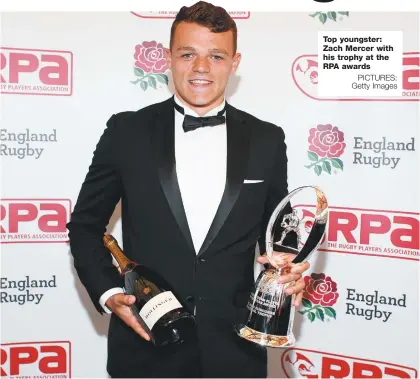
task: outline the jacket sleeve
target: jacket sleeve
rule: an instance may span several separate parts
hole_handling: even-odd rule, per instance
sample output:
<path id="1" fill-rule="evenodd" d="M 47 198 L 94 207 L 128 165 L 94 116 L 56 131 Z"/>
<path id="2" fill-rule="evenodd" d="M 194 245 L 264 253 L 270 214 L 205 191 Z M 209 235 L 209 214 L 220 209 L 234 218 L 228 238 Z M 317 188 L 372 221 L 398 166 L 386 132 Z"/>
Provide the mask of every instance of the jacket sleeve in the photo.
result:
<path id="1" fill-rule="evenodd" d="M 288 193 L 288 178 L 287 167 L 288 163 L 287 154 L 287 147 L 285 141 L 285 135 L 282 128 L 278 127 L 279 133 L 278 143 L 274 157 L 270 181 L 261 225 L 261 229 L 259 241 L 258 240 L 259 246 L 260 254 L 266 253 L 266 245 L 265 247 L 267 225 L 272 214 L 277 206 Z M 283 229 L 280 225 L 284 215 L 292 212 L 292 208 L 289 202 L 281 213 L 279 214 L 274 229 L 274 242 L 280 240 Z M 292 247 L 297 248 L 297 237 L 295 233 L 288 233 L 282 244 Z M 274 245 L 273 250 L 276 250 Z"/>
<path id="2" fill-rule="evenodd" d="M 93 157 L 73 210 L 67 227 L 69 231 L 70 250 L 74 260 L 74 265 L 80 280 L 85 287 L 98 312 L 105 313 L 99 302 L 100 297 L 109 289 L 123 286 L 123 280 L 117 269 L 112 263 L 112 256 L 104 245 L 103 238 L 105 231 L 115 207 L 122 195 L 122 184 L 115 163 L 114 145 L 116 133 L 116 116 L 114 115 L 107 121 L 107 126 L 96 146 Z"/>

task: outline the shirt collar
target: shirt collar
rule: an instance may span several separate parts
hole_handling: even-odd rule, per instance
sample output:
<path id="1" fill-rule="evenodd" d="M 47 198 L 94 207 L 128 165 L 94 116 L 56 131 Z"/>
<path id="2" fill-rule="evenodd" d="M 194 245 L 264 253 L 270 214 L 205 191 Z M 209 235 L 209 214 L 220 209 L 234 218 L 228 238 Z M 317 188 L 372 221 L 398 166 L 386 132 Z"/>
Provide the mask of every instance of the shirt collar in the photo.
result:
<path id="1" fill-rule="evenodd" d="M 193 110 L 185 104 L 178 98 L 176 94 L 174 96 L 174 101 L 179 105 L 184 108 L 184 113 L 193 116 L 198 117 L 202 117 L 213 116 L 217 115 L 219 111 L 220 111 L 224 108 L 225 104 L 225 98 L 223 101 L 218 107 L 212 109 L 204 115 L 200 116 Z"/>

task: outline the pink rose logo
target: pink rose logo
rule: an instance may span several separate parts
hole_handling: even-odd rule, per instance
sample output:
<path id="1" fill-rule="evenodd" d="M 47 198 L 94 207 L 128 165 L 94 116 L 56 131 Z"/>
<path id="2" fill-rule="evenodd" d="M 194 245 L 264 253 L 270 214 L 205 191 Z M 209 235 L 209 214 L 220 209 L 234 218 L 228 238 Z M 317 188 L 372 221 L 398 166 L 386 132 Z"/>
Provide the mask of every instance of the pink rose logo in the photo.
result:
<path id="1" fill-rule="evenodd" d="M 310 131 L 310 135 L 308 141 L 310 144 L 309 150 L 312 151 L 322 157 L 326 156 L 331 158 L 341 156 L 343 152 L 346 145 L 344 142 L 344 134 L 336 127 L 332 127 L 331 123 L 326 125 L 318 125 L 317 128 L 312 128 Z"/>
<path id="2" fill-rule="evenodd" d="M 319 125 L 315 128 L 311 128 L 308 139 L 309 145 L 308 157 L 312 163 L 304 167 L 307 168 L 314 168 L 315 173 L 319 176 L 324 171 L 331 175 L 332 167 L 343 171 L 343 164 L 342 160 L 338 158 L 342 155 L 346 146 L 344 139 L 344 133 L 334 126 L 334 127 L 330 124 L 325 125 Z"/>
<path id="3" fill-rule="evenodd" d="M 165 50 L 162 44 L 155 41 L 144 41 L 143 44 L 138 44 L 135 48 L 134 58 L 136 59 L 135 66 L 140 68 L 148 73 L 152 72 L 157 73 L 161 73 L 165 72 L 168 68 L 168 63 L 165 56 L 164 50 Z"/>
<path id="4" fill-rule="evenodd" d="M 169 70 L 169 65 L 165 55 L 165 49 L 162 44 L 155 41 L 144 41 L 144 42 L 135 46 L 134 59 L 135 59 L 134 66 L 134 72 L 137 77 L 136 81 L 132 81 L 133 85 L 139 83 L 140 87 L 145 91 L 148 87 L 157 88 L 157 83 L 159 82 L 168 86 L 168 76 L 164 73 Z"/>
<path id="5" fill-rule="evenodd" d="M 302 306 L 307 309 L 298 312 L 303 315 L 306 314 L 312 323 L 317 318 L 324 322 L 325 316 L 336 318 L 336 313 L 332 306 L 337 302 L 339 295 L 337 291 L 337 283 L 332 280 L 331 277 L 327 276 L 323 273 L 318 274 L 313 273 L 309 276 L 304 276 L 305 286 L 303 293 Z"/>

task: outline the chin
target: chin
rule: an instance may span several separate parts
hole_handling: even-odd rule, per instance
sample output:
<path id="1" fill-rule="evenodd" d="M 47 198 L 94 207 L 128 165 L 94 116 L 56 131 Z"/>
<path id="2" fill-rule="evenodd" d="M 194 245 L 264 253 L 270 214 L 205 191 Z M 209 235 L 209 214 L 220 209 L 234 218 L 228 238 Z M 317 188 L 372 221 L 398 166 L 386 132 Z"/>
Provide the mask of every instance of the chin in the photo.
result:
<path id="1" fill-rule="evenodd" d="M 188 103 L 194 106 L 199 107 L 204 107 L 208 106 L 218 99 L 221 94 L 219 89 L 215 86 L 206 90 L 202 89 L 194 89 L 189 86 L 180 86 L 178 92 L 181 98 Z"/>
<path id="2" fill-rule="evenodd" d="M 211 104 L 212 100 L 210 99 L 194 99 L 194 101 L 192 103 L 196 106 L 206 106 L 210 104 Z"/>
<path id="3" fill-rule="evenodd" d="M 214 100 L 213 97 L 209 96 L 203 97 L 205 96 L 198 96 L 195 94 L 189 94 L 185 96 L 184 95 L 185 100 L 189 101 L 187 102 L 195 106 L 205 106 L 209 104 Z"/>

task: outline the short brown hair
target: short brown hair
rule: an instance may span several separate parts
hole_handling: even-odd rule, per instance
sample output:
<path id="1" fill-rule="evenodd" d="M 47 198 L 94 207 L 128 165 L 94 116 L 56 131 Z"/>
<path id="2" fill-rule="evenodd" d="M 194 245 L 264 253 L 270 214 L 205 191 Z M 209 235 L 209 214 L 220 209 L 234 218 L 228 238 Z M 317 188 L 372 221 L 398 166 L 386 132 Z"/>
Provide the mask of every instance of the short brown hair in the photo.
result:
<path id="1" fill-rule="evenodd" d="M 224 8 L 212 4 L 204 1 L 200 1 L 189 7 L 183 6 L 177 14 L 171 28 L 170 41 L 170 49 L 172 49 L 173 39 L 176 27 L 180 22 L 192 22 L 209 28 L 211 32 L 218 33 L 223 32 L 232 31 L 233 35 L 234 53 L 236 53 L 237 45 L 237 28 L 235 22 Z"/>

